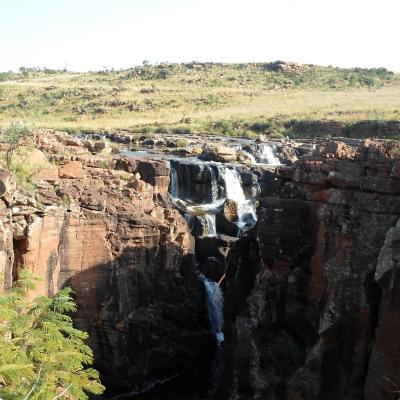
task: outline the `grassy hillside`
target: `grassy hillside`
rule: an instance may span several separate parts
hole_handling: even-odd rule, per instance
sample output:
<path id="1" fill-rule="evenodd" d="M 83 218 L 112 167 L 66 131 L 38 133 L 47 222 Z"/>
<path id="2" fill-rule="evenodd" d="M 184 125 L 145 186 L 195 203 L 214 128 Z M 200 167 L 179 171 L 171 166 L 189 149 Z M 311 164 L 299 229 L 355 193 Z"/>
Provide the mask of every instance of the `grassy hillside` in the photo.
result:
<path id="1" fill-rule="evenodd" d="M 348 128 L 361 121 L 369 120 L 379 127 L 387 121 L 394 121 L 388 135 L 397 135 L 397 124 L 400 120 L 400 76 L 383 69 L 344 69 L 276 62 L 263 64 L 219 64 L 205 63 L 146 65 L 126 70 L 89 73 L 75 73 L 62 71 L 22 69 L 20 73 L 0 73 L 0 126 L 4 126 L 13 120 L 22 120 L 37 127 L 65 129 L 72 131 L 127 128 L 139 132 L 167 131 L 184 132 L 212 132 L 235 135 L 252 135 L 265 132 L 272 136 L 300 134 L 305 130 L 312 134 L 325 129 L 320 123 L 315 126 L 315 121 L 332 121 L 327 124 L 336 132 L 338 126 Z"/>

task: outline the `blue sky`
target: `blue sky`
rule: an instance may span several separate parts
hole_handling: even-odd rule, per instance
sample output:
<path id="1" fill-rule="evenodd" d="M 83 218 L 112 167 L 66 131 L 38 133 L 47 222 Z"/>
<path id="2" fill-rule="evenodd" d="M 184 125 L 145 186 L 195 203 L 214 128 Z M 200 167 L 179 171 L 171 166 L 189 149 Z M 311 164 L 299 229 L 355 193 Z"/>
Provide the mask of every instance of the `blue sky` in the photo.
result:
<path id="1" fill-rule="evenodd" d="M 63 68 L 66 62 L 69 70 L 96 70 L 105 68 L 124 68 L 140 64 L 145 60 L 152 62 L 216 61 L 231 62 L 247 62 L 283 60 L 324 65 L 375 67 L 383 66 L 400 72 L 400 55 L 398 51 L 400 36 L 398 17 L 400 13 L 400 0 L 125 0 L 0 0 L 0 71 L 15 70 L 22 66 L 33 67 Z"/>

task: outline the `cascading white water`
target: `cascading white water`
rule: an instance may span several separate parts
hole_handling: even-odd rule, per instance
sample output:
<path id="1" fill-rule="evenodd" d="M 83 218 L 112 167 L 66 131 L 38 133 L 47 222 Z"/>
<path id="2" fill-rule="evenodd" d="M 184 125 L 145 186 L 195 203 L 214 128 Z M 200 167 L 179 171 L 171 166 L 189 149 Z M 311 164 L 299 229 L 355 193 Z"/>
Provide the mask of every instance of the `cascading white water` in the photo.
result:
<path id="1" fill-rule="evenodd" d="M 225 181 L 226 199 L 234 200 L 237 204 L 241 204 L 246 201 L 244 193 L 241 185 L 241 181 L 239 173 L 235 169 L 225 168 Z"/>
<path id="2" fill-rule="evenodd" d="M 273 165 L 280 165 L 280 161 L 275 155 L 272 146 L 265 144 L 263 145 L 262 145 L 260 154 L 261 162 L 266 164 Z"/>
<path id="3" fill-rule="evenodd" d="M 184 216 L 185 220 L 186 220 L 190 231 L 192 231 L 194 227 L 194 216 L 190 214 L 186 213 Z"/>
<path id="4" fill-rule="evenodd" d="M 220 287 L 217 282 L 211 281 L 206 278 L 203 274 L 199 274 L 199 279 L 204 285 L 207 304 L 208 316 L 210 323 L 211 330 L 215 337 L 218 345 L 219 345 L 224 341 L 223 326 L 224 321 L 223 318 L 223 296 Z"/>
<path id="5" fill-rule="evenodd" d="M 169 191 L 172 197 L 175 198 L 179 198 L 179 181 L 178 173 L 175 167 L 174 167 L 171 162 L 170 177 L 170 186 Z"/>
<path id="6" fill-rule="evenodd" d="M 217 235 L 216 224 L 216 218 L 215 214 L 204 214 L 204 217 L 207 223 L 208 231 L 208 236 L 215 236 Z"/>
<path id="7" fill-rule="evenodd" d="M 217 179 L 215 171 L 213 167 L 209 165 L 208 167 L 210 172 L 211 186 L 211 200 L 213 203 L 217 200 L 218 196 L 218 190 Z"/>
<path id="8" fill-rule="evenodd" d="M 224 341 L 223 325 L 224 321 L 223 316 L 223 295 L 220 287 L 218 283 L 207 279 L 203 274 L 199 273 L 199 280 L 203 283 L 207 305 L 208 315 L 211 330 L 216 340 L 217 346 L 212 367 L 213 382 L 207 394 L 204 398 L 204 400 L 210 400 L 214 399 L 219 383 L 221 379 L 223 370 L 225 365 L 223 348 L 222 344 Z"/>
<path id="9" fill-rule="evenodd" d="M 236 224 L 242 232 L 254 224 L 257 219 L 254 207 L 254 198 L 246 200 L 243 189 L 240 175 L 236 169 L 222 166 L 217 168 L 215 165 L 206 165 L 210 175 L 209 199 L 211 199 L 211 203 L 205 204 L 191 204 L 186 201 L 186 212 L 193 217 L 186 216 L 190 228 L 194 228 L 194 216 L 202 216 L 207 224 L 207 228 L 204 234 L 215 237 L 218 233 L 216 227 L 216 214 L 220 213 L 223 205 L 226 199 L 233 200 L 237 206 L 237 217 Z M 180 198 L 179 179 L 178 171 L 175 166 L 171 162 L 171 178 L 169 191 L 172 197 L 176 200 Z M 217 172 L 220 173 L 222 170 L 225 184 L 225 198 L 219 198 Z"/>
<path id="10" fill-rule="evenodd" d="M 258 164 L 257 163 L 256 158 L 250 153 L 242 149 L 242 151 L 250 160 L 252 165 Z"/>
<path id="11" fill-rule="evenodd" d="M 241 184 L 241 180 L 240 175 L 236 170 L 227 168 L 225 170 L 225 182 L 226 198 L 235 201 L 237 208 L 237 226 L 242 230 L 247 226 L 249 222 L 253 223 L 256 222 L 257 218 L 254 208 L 253 199 L 246 200 L 244 192 Z"/>
<path id="12" fill-rule="evenodd" d="M 185 216 L 190 230 L 194 229 L 194 215 L 203 216 L 207 226 L 207 236 L 217 236 L 216 223 L 216 213 L 223 204 L 224 199 L 218 199 L 218 186 L 216 168 L 210 164 L 205 166 L 209 172 L 210 176 L 210 193 L 209 198 L 211 199 L 211 203 L 205 204 L 195 204 L 186 206 L 187 213 Z M 178 169 L 171 163 L 170 178 L 170 184 L 169 191 L 172 197 L 176 200 L 180 198 L 179 181 Z"/>

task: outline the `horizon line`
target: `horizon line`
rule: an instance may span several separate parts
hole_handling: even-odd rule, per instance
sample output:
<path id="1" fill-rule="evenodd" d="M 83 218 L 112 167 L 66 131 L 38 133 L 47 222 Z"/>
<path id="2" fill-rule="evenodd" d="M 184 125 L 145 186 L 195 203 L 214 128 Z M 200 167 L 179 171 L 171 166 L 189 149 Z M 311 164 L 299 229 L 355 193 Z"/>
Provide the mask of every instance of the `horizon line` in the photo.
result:
<path id="1" fill-rule="evenodd" d="M 38 72 L 53 71 L 60 72 L 83 73 L 115 72 L 117 72 L 147 66 L 178 65 L 199 64 L 219 65 L 221 66 L 236 65 L 256 65 L 280 63 L 300 65 L 312 67 L 329 68 L 347 70 L 353 70 L 360 69 L 365 70 L 384 69 L 395 74 L 399 74 L 400 71 L 390 69 L 382 65 L 378 67 L 351 66 L 347 67 L 332 64 L 326 65 L 311 63 L 302 63 L 294 61 L 277 60 L 271 61 L 248 61 L 240 62 L 218 61 L 202 61 L 193 59 L 189 61 L 162 61 L 160 62 L 156 61 L 152 62 L 145 60 L 140 64 L 122 67 L 104 66 L 98 69 L 88 69 L 80 70 L 68 69 L 66 60 L 64 68 L 55 68 L 37 65 L 35 66 L 21 66 L 16 70 L 12 70 L 12 69 L 0 71 L 0 73 L 21 73 L 21 69 L 34 70 Z"/>

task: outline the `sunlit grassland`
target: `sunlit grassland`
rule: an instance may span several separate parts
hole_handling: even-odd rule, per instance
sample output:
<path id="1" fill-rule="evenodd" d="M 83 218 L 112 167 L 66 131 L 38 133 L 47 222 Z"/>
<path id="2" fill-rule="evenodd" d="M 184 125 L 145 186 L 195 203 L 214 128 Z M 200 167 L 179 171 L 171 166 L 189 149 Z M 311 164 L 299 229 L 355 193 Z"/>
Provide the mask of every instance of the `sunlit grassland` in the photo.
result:
<path id="1" fill-rule="evenodd" d="M 15 120 L 24 120 L 27 124 L 37 127 L 76 130 L 88 130 L 129 128 L 135 130 L 165 130 L 181 128 L 196 132 L 213 131 L 220 121 L 236 122 L 237 134 L 245 133 L 247 125 L 259 121 L 271 120 L 280 123 L 290 120 L 329 120 L 350 123 L 365 120 L 400 120 L 400 78 L 396 75 L 374 70 L 343 70 L 332 68 L 306 67 L 302 70 L 277 72 L 268 70 L 263 64 L 233 65 L 214 65 L 198 69 L 181 65 L 159 66 L 145 66 L 140 69 L 100 73 L 75 73 L 65 72 L 45 73 L 37 71 L 11 76 L 0 83 L 0 126 L 5 126 Z"/>

